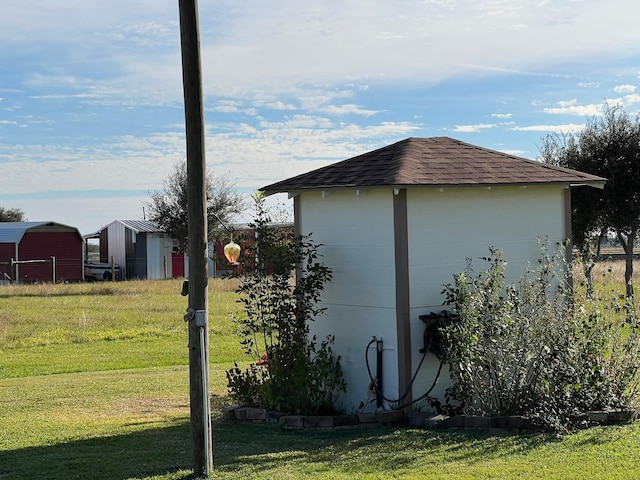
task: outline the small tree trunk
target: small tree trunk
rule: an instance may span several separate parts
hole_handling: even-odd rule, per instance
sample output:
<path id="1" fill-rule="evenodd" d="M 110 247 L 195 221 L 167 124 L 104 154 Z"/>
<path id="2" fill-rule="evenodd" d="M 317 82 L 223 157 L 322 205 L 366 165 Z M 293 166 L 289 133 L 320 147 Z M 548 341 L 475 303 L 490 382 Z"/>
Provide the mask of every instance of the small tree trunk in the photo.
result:
<path id="1" fill-rule="evenodd" d="M 595 261 L 583 262 L 583 267 L 586 285 L 586 294 L 587 298 L 592 299 L 594 296 L 594 292 L 593 269 L 595 265 Z"/>
<path id="2" fill-rule="evenodd" d="M 619 232 L 618 237 L 625 253 L 625 275 L 626 295 L 627 299 L 631 300 L 634 298 L 633 279 L 633 254 L 635 241 L 637 233 L 637 229 L 633 227 L 630 231 L 625 240 Z"/>
<path id="3" fill-rule="evenodd" d="M 586 297 L 592 299 L 595 293 L 593 275 L 593 270 L 600 256 L 602 241 L 606 233 L 606 229 L 602 228 L 595 241 L 589 240 L 585 241 L 580 247 L 580 251 L 582 255 L 583 260 L 582 264 L 585 277 L 586 287 Z"/>

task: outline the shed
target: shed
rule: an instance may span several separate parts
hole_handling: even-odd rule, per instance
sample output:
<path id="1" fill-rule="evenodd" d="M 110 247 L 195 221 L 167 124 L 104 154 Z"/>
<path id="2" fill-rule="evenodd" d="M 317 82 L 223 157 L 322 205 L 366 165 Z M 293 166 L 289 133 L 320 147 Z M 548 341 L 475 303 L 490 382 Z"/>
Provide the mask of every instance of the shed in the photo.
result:
<path id="1" fill-rule="evenodd" d="M 15 281 L 23 283 L 44 282 L 55 282 L 83 281 L 83 244 L 82 237 L 77 228 L 50 221 L 41 222 L 0 222 L 0 281 Z"/>
<path id="2" fill-rule="evenodd" d="M 84 239 L 98 238 L 100 245 L 100 261 L 104 263 L 114 263 L 120 266 L 121 275 L 123 279 L 164 279 L 173 277 L 173 258 L 174 242 L 158 226 L 155 222 L 144 220 L 115 220 L 92 235 L 86 235 Z"/>
<path id="3" fill-rule="evenodd" d="M 606 179 L 484 148 L 446 137 L 409 138 L 367 153 L 263 187 L 265 194 L 287 192 L 294 200 L 294 221 L 297 234 L 313 234 L 313 239 L 322 246 L 323 261 L 333 269 L 333 278 L 321 297 L 326 314 L 312 322 L 311 333 L 320 336 L 335 335 L 334 353 L 340 356 L 348 388 L 337 406 L 347 412 L 393 406 L 388 400 L 402 399 L 400 405 L 422 397 L 436 379 L 440 363 L 436 355 L 428 354 L 422 363 L 425 325 L 419 317 L 444 310 L 443 285 L 452 283 L 453 275 L 465 270 L 467 257 L 474 260 L 487 255 L 490 246 L 503 249 L 512 282 L 540 255 L 539 236 L 556 243 L 570 237 L 570 187 L 586 185 L 602 188 Z M 445 368 L 430 395 L 441 400 L 450 381 Z M 372 394 L 366 358 L 374 376 L 379 376 L 385 400 Z"/>

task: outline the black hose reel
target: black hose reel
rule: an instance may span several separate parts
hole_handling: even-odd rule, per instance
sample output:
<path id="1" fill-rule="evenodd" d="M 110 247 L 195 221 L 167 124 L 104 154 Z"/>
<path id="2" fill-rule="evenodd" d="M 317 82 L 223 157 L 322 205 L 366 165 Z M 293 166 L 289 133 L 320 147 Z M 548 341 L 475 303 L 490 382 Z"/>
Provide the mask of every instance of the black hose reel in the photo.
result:
<path id="1" fill-rule="evenodd" d="M 428 350 L 440 359 L 444 358 L 446 350 L 446 341 L 440 329 L 448 326 L 457 319 L 457 315 L 453 314 L 446 309 L 438 313 L 432 312 L 418 317 L 425 323 L 425 330 L 423 335 L 424 347 L 420 349 L 420 353 L 424 353 Z"/>

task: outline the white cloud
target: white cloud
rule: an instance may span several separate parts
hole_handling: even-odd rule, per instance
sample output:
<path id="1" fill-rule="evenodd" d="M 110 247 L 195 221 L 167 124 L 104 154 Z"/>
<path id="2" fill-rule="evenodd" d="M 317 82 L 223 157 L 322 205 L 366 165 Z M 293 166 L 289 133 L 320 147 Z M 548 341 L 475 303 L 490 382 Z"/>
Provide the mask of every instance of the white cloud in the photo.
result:
<path id="1" fill-rule="evenodd" d="M 293 111 L 299 108 L 290 103 L 286 103 L 281 101 L 256 101 L 255 103 L 256 107 L 279 111 Z"/>
<path id="2" fill-rule="evenodd" d="M 571 99 L 573 100 L 561 101 L 557 102 L 560 108 L 566 108 L 574 106 L 577 104 L 577 99 Z"/>
<path id="3" fill-rule="evenodd" d="M 333 115 L 360 115 L 365 117 L 369 117 L 374 115 L 380 112 L 373 110 L 365 109 L 360 106 L 353 104 L 344 104 L 339 106 L 331 105 L 317 109 L 321 112 Z"/>
<path id="4" fill-rule="evenodd" d="M 477 124 L 473 125 L 456 125 L 453 130 L 454 132 L 471 133 L 477 133 L 483 130 L 495 128 L 497 126 L 494 124 Z"/>
<path id="5" fill-rule="evenodd" d="M 455 125 L 450 131 L 498 136 L 509 130 L 524 132 L 569 132 L 584 128 L 578 124 L 514 126 L 508 121 L 515 115 L 523 123 L 527 113 L 516 109 L 535 95 L 518 90 L 518 100 L 502 98 L 486 109 L 495 123 L 457 125 L 466 115 L 455 118 L 455 108 L 431 111 L 428 87 L 450 79 L 479 80 L 540 76 L 535 96 L 547 99 L 534 109 L 545 113 L 588 116 L 600 112 L 595 104 L 604 94 L 586 100 L 582 96 L 601 86 L 597 71 L 582 76 L 572 68 L 586 60 L 607 62 L 614 54 L 634 58 L 640 54 L 639 4 L 626 0 L 592 1 L 553 0 L 541 3 L 506 0 L 465 1 L 459 0 L 382 0 L 334 2 L 200 0 L 203 78 L 207 117 L 207 161 L 215 170 L 236 172 L 238 185 L 247 190 L 361 153 L 411 135 L 448 130 L 441 125 Z M 7 116 L 0 124 L 0 156 L 4 195 L 27 195 L 31 192 L 63 191 L 100 188 L 145 191 L 158 188 L 173 164 L 185 155 L 177 4 L 150 0 L 96 2 L 75 0 L 5 0 L 0 21 L 0 52 L 7 70 L 16 59 L 15 83 L 1 87 L 3 109 L 22 109 L 25 118 Z M 170 131 L 151 133 L 142 128 L 123 126 L 108 138 L 95 133 L 96 124 L 118 124 L 118 115 L 127 115 L 139 106 L 172 107 L 177 114 L 166 118 Z M 101 202 L 29 200 L 15 207 L 50 208 L 55 215 L 28 215 L 35 219 L 53 218 L 73 224 L 66 213 L 92 209 Z M 585 90 L 564 95 L 571 100 L 549 105 L 546 84 L 564 76 Z M 640 103 L 629 78 L 617 77 L 615 91 L 625 106 Z M 133 194 L 125 200 L 109 199 L 118 216 L 137 217 L 139 199 Z M 17 125 L 28 125 L 35 138 L 9 143 Z M 156 110 L 148 109 L 141 123 L 154 124 Z M 26 101 L 47 105 L 47 112 L 38 111 Z M 83 144 L 82 135 L 97 135 Z M 381 90 L 390 96 L 379 103 Z M 593 31 L 608 31 L 606 36 L 593 35 Z M 612 11 L 626 11 L 624 16 L 611 15 Z M 64 131 L 65 122 L 78 128 Z M 94 121 L 90 115 L 106 115 Z"/>
<path id="6" fill-rule="evenodd" d="M 597 82 L 578 82 L 578 87 L 583 88 L 598 88 L 601 84 Z"/>
<path id="7" fill-rule="evenodd" d="M 579 55 L 598 55 L 622 46 L 628 48 L 631 37 L 640 40 L 635 24 L 630 18 L 612 19 L 609 13 L 614 6 L 605 6 L 594 2 L 582 3 L 580 9 L 556 1 L 543 6 L 512 0 L 483 1 L 482 8 L 474 2 L 385 2 L 378 0 L 364 5 L 357 1 L 345 3 L 336 13 L 332 4 L 322 3 L 310 7 L 291 1 L 283 2 L 276 14 L 268 4 L 256 4 L 254 8 L 237 11 L 229 28 L 231 39 L 221 44 L 206 43 L 204 57 L 211 60 L 211 65 L 228 65 L 221 80 L 226 83 L 239 84 L 251 79 L 259 79 L 268 86 L 285 83 L 312 82 L 351 78 L 372 79 L 383 82 L 388 78 L 419 78 L 423 81 L 435 82 L 469 69 L 465 65 L 484 65 L 490 68 L 519 70 L 548 61 L 556 62 Z M 606 39 L 598 38 L 590 32 L 604 28 L 603 23 L 611 26 L 612 35 Z M 286 21 L 281 15 L 285 11 Z"/>
<path id="8" fill-rule="evenodd" d="M 627 95 L 619 99 L 612 100 L 611 102 L 616 104 L 620 104 L 624 106 L 631 106 L 635 104 L 640 103 L 640 94 L 638 94 L 632 93 L 634 94 Z"/>
<path id="9" fill-rule="evenodd" d="M 510 155 L 519 156 L 523 156 L 526 152 L 522 150 L 499 150 L 502 152 Z"/>
<path id="10" fill-rule="evenodd" d="M 588 116 L 592 117 L 601 115 L 602 111 L 602 105 L 577 105 L 575 100 L 564 102 L 558 102 L 559 107 L 548 107 L 543 109 L 544 113 L 555 115 L 565 115 Z"/>
<path id="11" fill-rule="evenodd" d="M 241 102 L 237 101 L 227 100 L 220 100 L 213 108 L 214 111 L 224 113 L 233 113 L 238 112 Z"/>
<path id="12" fill-rule="evenodd" d="M 309 115 L 294 115 L 286 120 L 273 122 L 267 121 L 263 121 L 259 124 L 262 128 L 266 128 L 274 130 L 305 129 L 325 129 L 332 128 L 334 125 L 332 121 L 326 118 Z"/>
<path id="13" fill-rule="evenodd" d="M 478 69 L 496 72 L 522 72 L 549 63 L 588 56 L 594 58 L 624 49 L 629 56 L 640 50 L 640 31 L 634 23 L 640 6 L 620 0 L 605 2 L 583 1 L 579 9 L 567 2 L 526 3 L 519 0 L 488 0 L 484 2 L 438 1 L 425 2 L 373 0 L 354 0 L 337 6 L 331 2 L 308 4 L 290 0 L 279 0 L 277 9 L 265 2 L 238 3 L 225 0 L 200 1 L 202 58 L 205 93 L 239 98 L 255 91 L 281 93 L 295 87 L 325 85 L 321 90 L 330 91 L 335 84 L 353 83 L 359 91 L 374 83 L 396 80 L 432 84 L 466 73 L 477 74 Z M 0 23 L 0 43 L 6 51 L 46 51 L 47 45 L 55 45 L 57 57 L 56 68 L 43 64 L 31 80 L 42 85 L 66 85 L 86 92 L 93 101 L 172 105 L 181 101 L 178 14 L 175 4 L 150 0 L 114 0 L 103 6 L 102 2 L 10 0 L 4 4 Z M 103 64 L 110 77 L 88 81 L 73 74 L 74 65 L 86 65 Z M 295 109 L 294 104 L 277 99 L 271 108 Z M 617 8 L 626 12 L 624 16 L 609 15 Z M 608 31 L 605 37 L 592 35 L 592 31 Z"/>
<path id="14" fill-rule="evenodd" d="M 636 89 L 636 86 L 628 84 L 622 84 L 624 85 L 619 85 L 614 87 L 614 92 L 619 93 L 634 93 Z"/>
<path id="15" fill-rule="evenodd" d="M 513 131 L 528 132 L 560 133 L 567 133 L 567 134 L 581 131 L 585 125 L 583 124 L 564 124 L 562 125 L 542 125 L 520 126 L 516 126 L 509 129 Z"/>

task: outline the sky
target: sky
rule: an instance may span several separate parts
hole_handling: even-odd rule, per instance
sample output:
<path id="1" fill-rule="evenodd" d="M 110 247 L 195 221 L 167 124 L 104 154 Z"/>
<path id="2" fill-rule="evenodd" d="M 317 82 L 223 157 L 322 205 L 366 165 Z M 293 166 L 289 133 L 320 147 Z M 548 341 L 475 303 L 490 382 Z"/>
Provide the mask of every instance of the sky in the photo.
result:
<path id="1" fill-rule="evenodd" d="M 602 112 L 604 104 L 621 105 L 631 116 L 640 112 L 640 3 L 633 0 L 419 0 L 199 0 L 199 9 L 205 118 L 207 168 L 217 176 L 226 176 L 244 196 L 268 184 L 411 137 L 445 136 L 535 160 L 547 134 L 573 134 Z M 178 0 L 3 0 L 0 26 L 0 207 L 21 209 L 29 221 L 52 221 L 76 227 L 86 235 L 117 219 L 145 219 L 151 192 L 160 190 L 174 166 L 186 158 Z M 286 196 L 272 201 L 287 204 Z"/>

